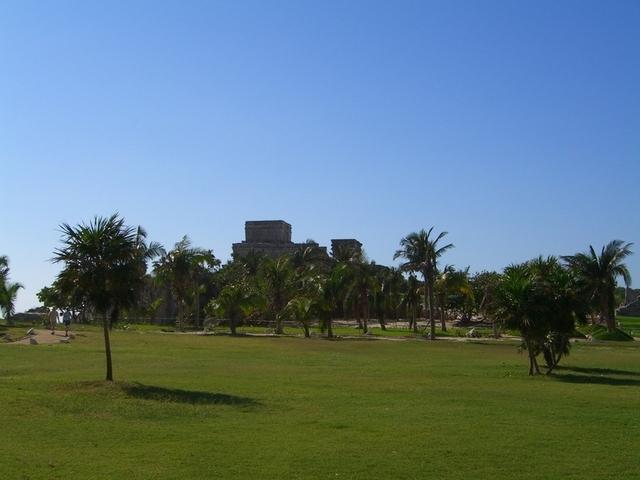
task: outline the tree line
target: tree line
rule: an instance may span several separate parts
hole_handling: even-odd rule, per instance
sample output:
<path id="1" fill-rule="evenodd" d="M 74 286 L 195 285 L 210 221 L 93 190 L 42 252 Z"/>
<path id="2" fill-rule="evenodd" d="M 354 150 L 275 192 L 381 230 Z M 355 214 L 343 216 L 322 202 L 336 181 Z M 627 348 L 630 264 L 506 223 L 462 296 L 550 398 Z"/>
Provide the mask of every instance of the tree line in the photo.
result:
<path id="1" fill-rule="evenodd" d="M 369 260 L 361 250 L 347 247 L 337 248 L 330 256 L 311 242 L 290 255 L 273 258 L 254 253 L 221 264 L 212 251 L 196 247 L 185 237 L 169 250 L 154 242 L 149 242 L 144 228 L 128 226 L 123 218 L 116 214 L 106 218 L 96 217 L 89 222 L 76 225 L 61 224 L 62 240 L 52 259 L 63 266 L 53 284 L 39 291 L 39 298 L 47 306 L 68 308 L 102 321 L 107 355 L 107 379 L 112 380 L 109 329 L 124 317 L 141 312 L 150 316 L 164 303 L 170 303 L 176 313 L 176 328 L 201 327 L 206 319 L 214 319 L 227 326 L 233 336 L 244 321 L 271 324 L 276 334 L 284 333 L 285 322 L 297 322 L 308 338 L 312 323 L 317 323 L 326 337 L 334 337 L 332 321 L 337 318 L 355 319 L 362 333 L 368 333 L 371 320 L 375 319 L 383 330 L 389 320 L 406 319 L 412 332 L 419 333 L 418 318 L 428 321 L 428 339 L 436 339 L 436 322 L 446 331 L 446 320 L 453 317 L 467 323 L 477 316 L 491 320 L 496 334 L 503 328 L 518 330 L 523 338 L 523 347 L 528 353 L 530 375 L 541 373 L 537 358 L 542 356 L 550 373 L 567 352 L 577 324 L 592 320 L 606 325 L 609 330 L 615 330 L 615 290 L 618 277 L 630 285 L 631 279 L 623 260 L 631 254 L 631 244 L 614 239 L 598 253 L 593 248 L 571 256 L 540 258 L 507 267 L 503 272 L 469 273 L 469 268 L 459 269 L 443 263 L 443 256 L 455 246 L 446 242 L 447 232 L 436 233 L 433 228 L 412 233 L 401 239 L 394 258 L 401 260 L 399 267 L 386 267 Z"/>

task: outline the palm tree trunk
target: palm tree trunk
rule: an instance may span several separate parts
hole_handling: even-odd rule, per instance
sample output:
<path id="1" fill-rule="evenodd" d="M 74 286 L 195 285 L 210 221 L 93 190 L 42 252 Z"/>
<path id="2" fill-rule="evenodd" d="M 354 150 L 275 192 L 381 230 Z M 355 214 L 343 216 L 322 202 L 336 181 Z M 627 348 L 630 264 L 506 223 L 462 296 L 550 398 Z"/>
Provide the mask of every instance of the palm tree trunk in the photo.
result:
<path id="1" fill-rule="evenodd" d="M 446 312 L 444 304 L 444 303 L 445 302 L 441 303 L 441 325 L 442 331 L 446 331 L 447 330 L 446 325 L 446 321 L 445 316 Z"/>
<path id="2" fill-rule="evenodd" d="M 382 312 L 379 316 L 379 322 L 381 330 L 386 330 L 385 320 L 384 317 L 384 313 Z"/>
<path id="3" fill-rule="evenodd" d="M 309 338 L 310 336 L 309 325 L 305 322 L 306 323 L 302 323 L 303 330 L 305 338 Z"/>
<path id="4" fill-rule="evenodd" d="M 368 298 L 365 298 L 365 302 L 363 304 L 363 333 L 366 334 L 368 333 L 368 328 L 369 314 L 370 316 L 369 309 L 369 305 Z"/>
<path id="5" fill-rule="evenodd" d="M 411 308 L 412 321 L 413 325 L 413 332 L 417 334 L 418 333 L 417 318 L 416 312 L 416 308 L 415 306 Z"/>
<path id="6" fill-rule="evenodd" d="M 601 301 L 601 306 L 602 310 L 601 315 L 601 319 L 606 325 L 608 332 L 612 332 L 615 331 L 615 313 L 613 316 L 611 313 L 612 307 L 611 309 L 610 300 L 605 293 Z"/>
<path id="7" fill-rule="evenodd" d="M 425 322 L 427 319 L 427 317 L 429 309 L 429 293 L 427 285 L 429 278 L 428 273 L 426 270 L 422 272 L 423 276 L 424 284 L 424 308 Z M 423 331 L 426 331 L 426 325 L 424 329 Z"/>
<path id="8" fill-rule="evenodd" d="M 110 341 L 110 336 L 109 329 L 110 331 L 109 320 L 110 316 L 105 312 L 103 319 L 103 328 L 105 348 L 106 360 L 106 381 L 113 381 L 113 376 L 112 361 Z"/>
<path id="9" fill-rule="evenodd" d="M 435 303 L 433 287 L 433 279 L 431 274 L 426 277 L 428 282 L 426 290 L 428 294 L 428 302 L 430 321 L 430 340 L 436 340 L 435 325 L 435 318 L 434 303 Z"/>
<path id="10" fill-rule="evenodd" d="M 332 338 L 334 337 L 332 329 L 332 319 L 329 318 L 326 323 L 327 331 L 327 338 Z"/>
<path id="11" fill-rule="evenodd" d="M 529 375 L 535 375 L 540 374 L 540 370 L 537 361 L 536 356 L 534 353 L 532 344 L 530 340 L 526 339 L 525 338 L 525 342 L 528 354 L 529 362 Z"/>
<path id="12" fill-rule="evenodd" d="M 236 319 L 234 318 L 229 318 L 229 326 L 231 335 L 234 336 L 236 335 Z"/>
<path id="13" fill-rule="evenodd" d="M 201 327 L 200 316 L 200 294 L 199 290 L 196 285 L 194 288 L 195 292 L 195 323 L 197 327 Z"/>

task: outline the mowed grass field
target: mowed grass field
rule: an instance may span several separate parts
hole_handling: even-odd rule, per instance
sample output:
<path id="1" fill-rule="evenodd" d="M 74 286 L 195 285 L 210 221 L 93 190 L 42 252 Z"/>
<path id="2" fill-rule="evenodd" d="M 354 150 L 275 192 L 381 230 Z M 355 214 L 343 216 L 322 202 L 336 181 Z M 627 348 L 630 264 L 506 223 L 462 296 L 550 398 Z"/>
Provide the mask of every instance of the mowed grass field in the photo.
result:
<path id="1" fill-rule="evenodd" d="M 556 376 L 528 378 L 526 358 L 513 343 L 448 341 L 338 340 L 179 335 L 148 331 L 114 331 L 112 338 L 116 384 L 105 384 L 101 332 L 89 327 L 70 344 L 26 346 L 0 344 L 0 478 L 5 479 L 375 479 L 517 479 L 640 479 L 640 350 L 634 341 L 626 344 L 576 345 Z"/>
<path id="2" fill-rule="evenodd" d="M 617 320 L 622 328 L 629 333 L 636 337 L 640 337 L 640 317 L 624 316 L 618 316 Z"/>

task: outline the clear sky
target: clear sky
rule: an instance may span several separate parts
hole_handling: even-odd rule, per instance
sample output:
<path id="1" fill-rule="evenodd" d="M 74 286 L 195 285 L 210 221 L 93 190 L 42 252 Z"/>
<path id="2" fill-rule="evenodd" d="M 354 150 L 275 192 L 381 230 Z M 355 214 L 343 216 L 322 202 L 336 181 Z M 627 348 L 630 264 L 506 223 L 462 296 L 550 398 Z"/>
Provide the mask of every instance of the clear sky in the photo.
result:
<path id="1" fill-rule="evenodd" d="M 57 226 L 119 211 L 129 223 L 144 225 L 152 239 L 171 247 L 183 234 L 227 260 L 232 242 L 243 240 L 245 219 L 284 219 L 292 224 L 294 241 L 312 238 L 324 245 L 336 237 L 358 237 L 372 259 L 389 265 L 400 238 L 413 230 L 434 225 L 457 246 L 443 261 L 473 270 L 495 269 L 542 254 L 571 254 L 616 238 L 640 243 L 640 3 L 636 1 L 368 1 L 95 1 L 5 1 L 0 2 L 0 193 L 2 202 L 0 253 L 10 256 L 13 280 L 26 284 L 18 299 L 18 311 L 36 305 L 35 293 L 53 279 L 59 267 L 47 262 L 59 240 Z M 640 285 L 640 244 L 629 264 Z"/>

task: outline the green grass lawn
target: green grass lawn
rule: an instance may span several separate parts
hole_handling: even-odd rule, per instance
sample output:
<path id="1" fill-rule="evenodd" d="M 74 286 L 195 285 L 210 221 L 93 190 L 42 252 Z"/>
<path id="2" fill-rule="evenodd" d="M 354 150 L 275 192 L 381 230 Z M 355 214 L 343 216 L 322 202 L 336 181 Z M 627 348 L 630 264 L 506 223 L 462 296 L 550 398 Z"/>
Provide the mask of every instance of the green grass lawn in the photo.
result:
<path id="1" fill-rule="evenodd" d="M 633 336 L 640 337 L 640 317 L 623 316 L 619 316 L 615 319 L 621 324 L 621 328 L 633 335 Z"/>
<path id="2" fill-rule="evenodd" d="M 72 344 L 27 346 L 0 345 L 0 413 L 1 422 L 0 479 L 284 479 L 307 478 L 330 479 L 468 479 L 472 478 L 523 479 L 637 479 L 640 475 L 640 350 L 635 341 L 624 344 L 577 345 L 556 376 L 528 378 L 525 355 L 518 354 L 513 344 L 410 341 L 403 342 L 176 335 L 143 330 L 113 332 L 115 386 L 102 383 L 104 364 L 101 335 L 97 329 L 85 328 Z"/>

